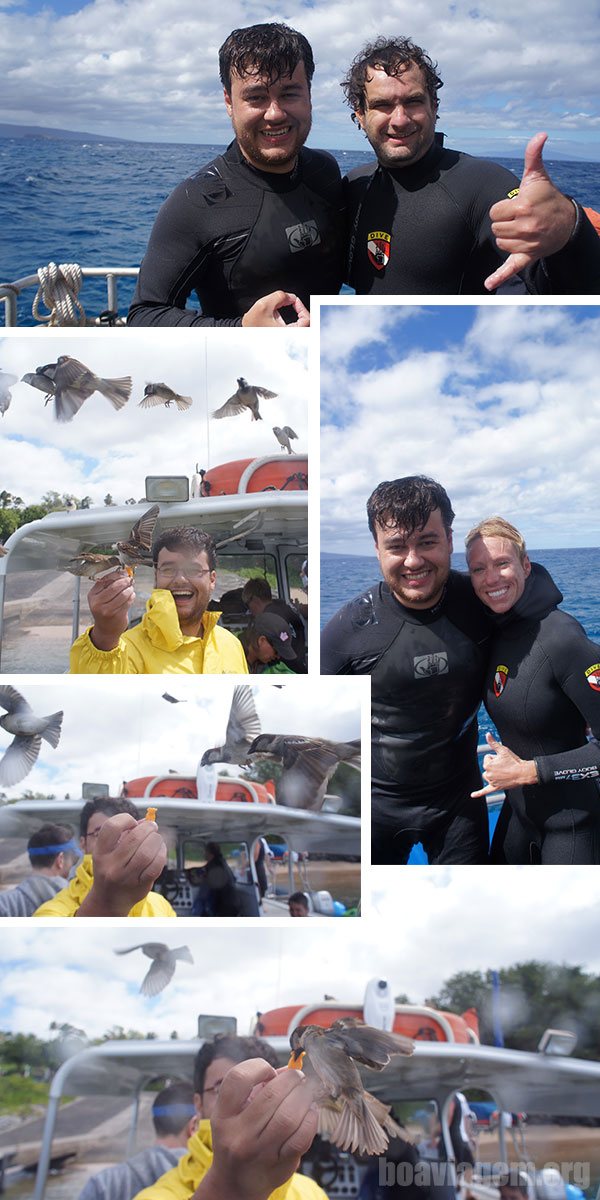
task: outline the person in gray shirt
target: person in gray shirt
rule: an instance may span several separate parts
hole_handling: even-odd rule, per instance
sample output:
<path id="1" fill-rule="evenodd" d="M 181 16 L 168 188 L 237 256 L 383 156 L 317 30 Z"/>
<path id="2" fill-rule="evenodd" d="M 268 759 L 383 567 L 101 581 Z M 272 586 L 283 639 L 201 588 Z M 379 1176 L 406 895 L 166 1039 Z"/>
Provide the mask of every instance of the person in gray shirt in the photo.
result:
<path id="1" fill-rule="evenodd" d="M 74 839 L 74 830 L 69 826 L 50 823 L 44 825 L 31 836 L 27 844 L 27 849 L 33 873 L 15 887 L 0 894 L 0 917 L 27 917 L 32 915 L 40 905 L 51 899 L 67 883 L 70 870 L 80 857 L 80 851 Z"/>

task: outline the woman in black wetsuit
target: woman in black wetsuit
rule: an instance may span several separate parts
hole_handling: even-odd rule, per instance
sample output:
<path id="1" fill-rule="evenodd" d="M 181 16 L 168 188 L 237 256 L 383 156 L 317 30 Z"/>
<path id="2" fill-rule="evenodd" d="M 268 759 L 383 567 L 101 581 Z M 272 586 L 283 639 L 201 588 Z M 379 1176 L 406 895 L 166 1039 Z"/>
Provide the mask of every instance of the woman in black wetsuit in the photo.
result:
<path id="1" fill-rule="evenodd" d="M 544 568 L 529 561 L 521 533 L 501 518 L 494 517 L 480 523 L 466 537 L 466 553 L 472 585 L 479 599 L 492 611 L 494 624 L 483 700 L 504 744 L 487 735 L 490 753 L 485 756 L 483 775 L 487 786 L 475 795 L 486 795 L 498 788 L 506 788 L 506 798 L 492 842 L 491 862 L 500 863 L 596 864 L 600 857 L 600 647 L 589 640 L 576 619 L 556 608 L 563 597 Z M 588 725 L 593 733 L 590 742 L 585 735 Z"/>

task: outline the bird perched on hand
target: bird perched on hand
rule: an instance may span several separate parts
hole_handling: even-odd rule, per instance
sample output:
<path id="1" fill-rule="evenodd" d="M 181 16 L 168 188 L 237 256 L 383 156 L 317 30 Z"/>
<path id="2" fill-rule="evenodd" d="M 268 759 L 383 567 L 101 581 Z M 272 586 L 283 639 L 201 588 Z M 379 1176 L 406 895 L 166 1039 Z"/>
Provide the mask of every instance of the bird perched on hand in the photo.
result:
<path id="1" fill-rule="evenodd" d="M 259 410 L 259 398 L 269 399 L 274 398 L 278 395 L 265 388 L 255 385 L 251 385 L 241 376 L 237 379 L 238 389 L 221 407 L 212 413 L 213 418 L 220 419 L 240 414 L 246 409 L 250 409 L 252 420 L 262 420 Z"/>
<path id="2" fill-rule="evenodd" d="M 311 739 L 303 736 L 261 734 L 252 742 L 248 755 L 280 759 L 284 767 L 276 789 L 277 804 L 288 807 L 318 810 L 322 807 L 329 779 L 341 761 L 360 770 L 360 740 L 343 743 L 336 743 L 322 739 Z"/>
<path id="3" fill-rule="evenodd" d="M 122 408 L 129 399 L 132 386 L 131 377 L 105 379 L 96 375 L 87 367 L 76 359 L 66 355 L 58 356 L 57 362 L 37 367 L 35 373 L 24 376 L 23 381 L 46 392 L 46 404 L 53 396 L 55 401 L 55 417 L 63 423 L 71 420 L 87 398 L 97 391 L 107 398 L 116 410 Z"/>
<path id="4" fill-rule="evenodd" d="M 292 454 L 290 439 L 296 439 L 297 441 L 298 436 L 291 427 L 286 426 L 282 428 L 278 427 L 273 427 L 273 431 L 281 447 L 286 450 L 290 454 Z"/>
<path id="5" fill-rule="evenodd" d="M 102 554 L 83 552 L 67 561 L 66 570 L 75 575 L 97 580 L 103 575 L 124 567 L 131 575 L 137 565 L 151 565 L 152 559 L 151 551 L 154 530 L 160 509 L 158 503 L 151 506 L 133 526 L 127 539 L 113 544 L 117 554 Z"/>
<path id="6" fill-rule="evenodd" d="M 6 372 L 0 370 L 0 412 L 3 416 L 10 406 L 12 395 L 11 389 L 14 384 L 18 382 L 18 377 Z"/>
<path id="7" fill-rule="evenodd" d="M 139 990 L 142 994 L 150 997 L 158 994 L 165 988 L 172 978 L 176 968 L 177 960 L 193 963 L 193 957 L 189 949 L 186 945 L 171 950 L 166 944 L 155 942 L 147 942 L 124 949 L 118 949 L 114 952 L 119 955 L 127 954 L 139 949 L 149 958 L 153 960 L 151 965 L 142 982 Z"/>
<path id="8" fill-rule="evenodd" d="M 0 718 L 0 726 L 9 733 L 16 735 L 0 761 L 0 785 L 9 786 L 20 782 L 32 769 L 38 757 L 43 737 L 54 749 L 59 744 L 63 715 L 62 711 L 43 717 L 36 716 L 28 703 L 18 691 L 10 685 L 2 684 L 0 688 L 0 705 L 7 710 L 7 715 Z"/>
<path id="9" fill-rule="evenodd" d="M 250 748 L 256 738 L 260 734 L 261 724 L 256 709 L 252 690 L 249 685 L 238 685 L 234 689 L 226 731 L 225 744 L 205 751 L 200 762 L 201 768 L 220 762 L 235 762 L 241 765 L 246 759 Z"/>
<path id="10" fill-rule="evenodd" d="M 138 406 L 146 408 L 153 407 L 161 404 L 168 408 L 174 403 L 178 410 L 185 411 L 192 406 L 192 398 L 178 394 L 164 383 L 147 383 L 145 387 L 143 399 L 140 401 Z"/>
<path id="11" fill-rule="evenodd" d="M 319 1132 L 327 1135 L 333 1143 L 342 1149 L 365 1154 L 382 1154 L 387 1147 L 390 1136 L 402 1136 L 402 1131 L 390 1115 L 390 1109 L 364 1089 L 356 1062 L 378 1071 L 384 1070 L 393 1055 L 412 1055 L 415 1046 L 411 1039 L 376 1029 L 353 1018 L 342 1018 L 327 1028 L 315 1025 L 298 1026 L 289 1038 L 292 1051 L 288 1066 L 301 1068 L 312 1083 L 319 1114 Z"/>

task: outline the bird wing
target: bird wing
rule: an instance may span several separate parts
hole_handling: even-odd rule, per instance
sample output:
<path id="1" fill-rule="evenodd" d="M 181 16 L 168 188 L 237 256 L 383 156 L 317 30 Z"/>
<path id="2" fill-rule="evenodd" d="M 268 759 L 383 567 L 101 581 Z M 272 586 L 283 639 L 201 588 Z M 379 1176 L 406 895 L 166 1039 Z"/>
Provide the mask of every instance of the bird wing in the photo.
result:
<path id="1" fill-rule="evenodd" d="M 249 406 L 248 404 L 240 401 L 239 392 L 235 392 L 219 409 L 213 411 L 211 415 L 216 419 L 237 415 L 244 412 Z"/>
<path id="2" fill-rule="evenodd" d="M 54 382 L 57 390 L 69 389 L 74 388 L 81 394 L 81 402 L 92 394 L 96 389 L 98 381 L 98 377 L 79 361 L 69 356 L 62 356 L 62 360 L 57 363 L 54 375 Z"/>
<path id="3" fill-rule="evenodd" d="M 41 738 L 38 734 L 30 737 L 15 737 L 0 762 L 0 784 L 4 786 L 11 786 L 21 781 L 32 769 L 37 759 L 41 745 Z"/>
<path id="4" fill-rule="evenodd" d="M 336 1096 L 344 1089 L 362 1089 L 362 1083 L 358 1069 L 352 1060 L 338 1044 L 328 1036 L 327 1031 L 315 1033 L 309 1027 L 301 1039 L 303 1048 L 311 1065 L 327 1091 L 331 1095 Z"/>
<path id="5" fill-rule="evenodd" d="M 287 426 L 283 427 L 283 431 L 289 438 L 293 439 L 297 439 L 298 435 L 295 433 L 291 427 Z"/>
<path id="6" fill-rule="evenodd" d="M 11 387 L 18 382 L 18 377 L 6 372 L 0 372 L 0 384 L 5 386 L 7 388 Z"/>
<path id="7" fill-rule="evenodd" d="M 164 404 L 164 398 L 156 392 L 151 392 L 149 393 L 145 393 L 144 398 L 139 402 L 138 406 L 148 408 Z"/>
<path id="8" fill-rule="evenodd" d="M 276 398 L 278 394 L 271 391 L 262 387 L 252 385 L 252 387 L 257 396 L 264 398 Z"/>
<path id="9" fill-rule="evenodd" d="M 155 526 L 160 510 L 159 505 L 156 504 L 151 506 L 133 526 L 130 533 L 128 540 L 144 550 L 150 552 L 152 545 L 152 540 Z"/>
<path id="10" fill-rule="evenodd" d="M 245 757 L 251 743 L 261 732 L 261 723 L 256 710 L 252 689 L 249 685 L 238 685 L 234 689 L 226 733 L 226 743 L 233 753 L 238 753 Z"/>
<path id="11" fill-rule="evenodd" d="M 314 808 L 320 807 L 328 779 L 339 762 L 339 756 L 326 744 L 299 737 L 285 739 L 283 755 L 283 770 L 278 789 L 278 801 L 289 807 Z"/>
<path id="12" fill-rule="evenodd" d="M 392 1056 L 399 1054 L 411 1055 L 414 1051 L 414 1043 L 410 1038 L 377 1029 L 362 1023 L 354 1018 L 342 1018 L 332 1024 L 331 1029 L 340 1038 L 340 1043 L 351 1057 L 374 1070 L 381 1070 L 388 1065 Z"/>
<path id="13" fill-rule="evenodd" d="M 68 560 L 64 569 L 77 576 L 85 576 L 96 580 L 103 573 L 108 573 L 121 567 L 120 559 L 115 555 L 105 555 L 82 552 L 81 554 Z"/>
<path id="14" fill-rule="evenodd" d="M 156 995 L 164 989 L 172 978 L 175 971 L 176 961 L 173 955 L 166 957 L 162 957 L 154 960 L 141 985 L 140 990 L 141 994 L 151 997 Z"/>
<path id="15" fill-rule="evenodd" d="M 30 713 L 33 711 L 28 703 L 18 690 L 7 684 L 2 684 L 0 687 L 0 704 L 10 713 L 20 712 L 23 713 Z"/>
<path id="16" fill-rule="evenodd" d="M 163 952 L 168 950 L 168 946 L 163 943 L 148 942 L 141 943 L 125 949 L 115 949 L 114 953 L 121 955 L 127 954 L 140 949 L 147 957 L 154 958 L 160 956 Z"/>
<path id="17" fill-rule="evenodd" d="M 53 380 L 46 376 L 37 372 L 27 373 L 23 376 L 21 381 L 49 395 L 54 395 L 55 391 L 55 385 Z"/>

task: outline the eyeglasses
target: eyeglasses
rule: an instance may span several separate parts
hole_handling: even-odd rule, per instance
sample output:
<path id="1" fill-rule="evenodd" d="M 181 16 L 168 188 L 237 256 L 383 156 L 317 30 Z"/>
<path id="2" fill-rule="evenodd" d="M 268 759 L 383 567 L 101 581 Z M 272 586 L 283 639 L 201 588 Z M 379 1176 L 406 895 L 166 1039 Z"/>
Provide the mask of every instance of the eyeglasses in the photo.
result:
<path id="1" fill-rule="evenodd" d="M 208 1088 L 204 1087 L 202 1094 L 203 1096 L 209 1094 L 214 1094 L 215 1098 L 218 1098 L 219 1093 L 223 1083 L 223 1080 L 219 1080 L 214 1086 Z"/>
<path id="2" fill-rule="evenodd" d="M 204 575 L 212 573 L 210 568 L 206 569 L 193 566 L 186 567 L 172 566 L 156 566 L 156 574 L 165 580 L 170 581 L 181 575 L 190 582 L 194 582 L 201 579 Z"/>

